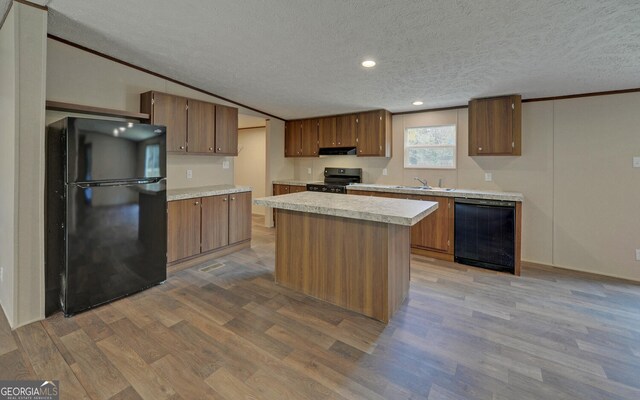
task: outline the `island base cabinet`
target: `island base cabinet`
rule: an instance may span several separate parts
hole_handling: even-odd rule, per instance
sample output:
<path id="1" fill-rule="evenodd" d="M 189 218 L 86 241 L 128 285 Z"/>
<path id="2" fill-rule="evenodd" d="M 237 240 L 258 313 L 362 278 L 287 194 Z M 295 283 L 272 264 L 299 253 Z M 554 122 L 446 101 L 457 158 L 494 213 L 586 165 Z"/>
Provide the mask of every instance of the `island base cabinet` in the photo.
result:
<path id="1" fill-rule="evenodd" d="M 185 258 L 193 256 L 200 253 L 201 232 L 200 227 L 200 198 L 175 201 L 168 202 L 168 218 L 167 261 L 170 263 Z"/>
<path id="2" fill-rule="evenodd" d="M 278 210 L 277 216 L 275 280 L 278 284 L 381 321 L 386 323 L 400 306 L 408 293 L 410 268 L 410 227 L 383 223 L 285 210 Z"/>

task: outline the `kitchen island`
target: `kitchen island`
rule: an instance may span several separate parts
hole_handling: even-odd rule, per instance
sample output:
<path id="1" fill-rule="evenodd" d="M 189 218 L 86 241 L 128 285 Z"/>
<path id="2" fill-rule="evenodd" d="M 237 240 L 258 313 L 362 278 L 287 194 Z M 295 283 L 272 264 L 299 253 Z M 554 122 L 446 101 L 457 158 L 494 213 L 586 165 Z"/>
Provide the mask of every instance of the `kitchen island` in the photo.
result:
<path id="1" fill-rule="evenodd" d="M 387 323 L 403 302 L 409 290 L 410 238 L 411 227 L 436 210 L 439 204 L 434 202 L 309 192 L 291 194 L 255 199 L 254 204 L 277 209 L 276 256 L 275 279 L 278 284 Z"/>

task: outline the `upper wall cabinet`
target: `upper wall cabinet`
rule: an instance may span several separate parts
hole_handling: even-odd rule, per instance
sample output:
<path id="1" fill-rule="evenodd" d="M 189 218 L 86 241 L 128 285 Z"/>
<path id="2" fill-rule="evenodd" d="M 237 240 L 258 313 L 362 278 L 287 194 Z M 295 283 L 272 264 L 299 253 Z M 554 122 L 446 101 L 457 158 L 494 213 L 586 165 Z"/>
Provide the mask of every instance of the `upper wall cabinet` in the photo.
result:
<path id="1" fill-rule="evenodd" d="M 358 156 L 370 156 L 391 157 L 391 117 L 389 112 L 385 110 L 371 111 L 373 112 L 359 113 L 357 121 L 357 152 Z"/>
<path id="2" fill-rule="evenodd" d="M 167 126 L 167 152 L 174 153 L 183 153 L 201 155 L 218 155 L 237 156 L 238 114 L 237 108 L 229 107 L 159 92 L 146 92 L 141 95 L 140 111 L 150 115 L 150 123 Z"/>
<path id="3" fill-rule="evenodd" d="M 285 126 L 285 157 L 318 157 L 318 119 L 306 119 L 302 120 L 288 121 Z"/>
<path id="4" fill-rule="evenodd" d="M 317 157 L 321 148 L 332 148 L 357 147 L 357 156 L 368 156 L 391 157 L 391 114 L 385 110 L 378 110 L 369 112 L 291 121 L 287 122 L 285 128 L 285 157 Z"/>
<path id="5" fill-rule="evenodd" d="M 521 95 L 516 95 L 482 99 L 474 99 L 469 102 L 469 156 L 494 155 L 508 155 L 517 156 L 521 155 Z"/>

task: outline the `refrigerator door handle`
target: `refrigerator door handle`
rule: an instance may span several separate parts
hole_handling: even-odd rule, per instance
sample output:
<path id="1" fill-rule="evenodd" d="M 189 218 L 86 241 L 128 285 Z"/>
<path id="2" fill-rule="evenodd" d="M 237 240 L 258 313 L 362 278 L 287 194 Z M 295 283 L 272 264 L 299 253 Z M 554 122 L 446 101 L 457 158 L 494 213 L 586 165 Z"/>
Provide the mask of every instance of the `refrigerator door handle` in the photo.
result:
<path id="1" fill-rule="evenodd" d="M 155 177 L 151 178 L 139 178 L 119 180 L 98 181 L 84 182 L 77 182 L 72 185 L 85 189 L 95 187 L 107 187 L 124 186 L 142 184 L 148 184 L 159 183 L 167 178 L 161 177 Z"/>

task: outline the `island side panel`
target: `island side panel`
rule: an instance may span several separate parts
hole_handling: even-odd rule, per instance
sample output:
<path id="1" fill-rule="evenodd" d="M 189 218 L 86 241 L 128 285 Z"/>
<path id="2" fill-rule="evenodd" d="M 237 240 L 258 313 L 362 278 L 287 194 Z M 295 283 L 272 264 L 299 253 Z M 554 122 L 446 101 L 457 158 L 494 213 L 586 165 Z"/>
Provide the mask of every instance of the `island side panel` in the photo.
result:
<path id="1" fill-rule="evenodd" d="M 275 280 L 281 285 L 371 317 L 386 322 L 406 294 L 408 283 L 410 228 L 383 223 L 285 210 L 278 210 L 277 216 L 276 265 Z M 397 288 L 389 288 L 390 276 Z M 394 300 L 390 303 L 389 293 L 394 294 Z M 393 272 L 388 271 L 392 260 Z M 404 264 L 404 269 L 399 264 Z"/>
<path id="2" fill-rule="evenodd" d="M 389 293 L 388 304 L 388 310 L 387 314 L 389 319 L 400 307 L 404 301 L 409 291 L 410 273 L 411 241 L 411 231 L 410 227 L 397 225 L 389 225 L 389 239 L 388 282 Z"/>

